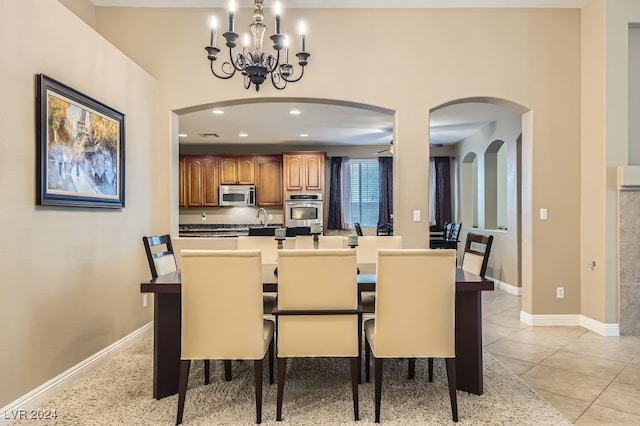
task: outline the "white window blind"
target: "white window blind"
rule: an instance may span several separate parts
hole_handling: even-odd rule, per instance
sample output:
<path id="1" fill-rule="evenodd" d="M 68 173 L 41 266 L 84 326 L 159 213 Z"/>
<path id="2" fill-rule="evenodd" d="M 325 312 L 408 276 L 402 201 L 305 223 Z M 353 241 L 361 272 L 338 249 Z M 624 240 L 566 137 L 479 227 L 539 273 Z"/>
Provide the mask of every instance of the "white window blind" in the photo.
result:
<path id="1" fill-rule="evenodd" d="M 379 201 L 379 169 L 377 159 L 369 160 L 348 160 L 348 177 L 345 183 L 345 191 L 349 205 L 349 223 L 360 223 L 362 226 L 375 227 L 378 221 Z"/>

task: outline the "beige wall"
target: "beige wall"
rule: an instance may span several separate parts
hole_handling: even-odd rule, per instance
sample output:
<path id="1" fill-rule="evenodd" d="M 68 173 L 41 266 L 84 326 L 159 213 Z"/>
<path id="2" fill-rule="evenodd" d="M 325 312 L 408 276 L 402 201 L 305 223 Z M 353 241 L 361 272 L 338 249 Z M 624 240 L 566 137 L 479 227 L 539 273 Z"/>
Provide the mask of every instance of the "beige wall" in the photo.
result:
<path id="1" fill-rule="evenodd" d="M 97 27 L 96 26 L 95 5 L 89 0 L 57 0 L 61 3 L 81 19 L 87 24 L 93 28 Z"/>
<path id="2" fill-rule="evenodd" d="M 153 157 L 154 143 L 158 140 L 157 111 L 158 94 L 156 81 L 55 0 L 2 1 L 0 24 L 4 35 L 0 40 L 0 127 L 2 134 L 0 145 L 0 221 L 3 233 L 3 243 L 0 247 L 2 281 L 0 285 L 0 315 L 3 325 L 0 332 L 3 348 L 0 352 L 0 406 L 6 405 L 150 321 L 152 317 L 152 305 L 143 310 L 138 283 L 150 275 L 140 240 L 142 235 L 163 230 L 166 224 L 156 220 L 157 203 L 152 192 L 152 179 L 165 171 L 157 167 Z M 126 207 L 121 210 L 56 208 L 35 206 L 36 172 L 35 168 L 36 140 L 34 121 L 35 77 L 36 73 L 44 73 L 126 114 Z"/>
<path id="3" fill-rule="evenodd" d="M 579 284 L 580 216 L 580 145 L 580 11 L 560 9 L 407 10 L 293 9 L 287 11 L 286 32 L 299 17 L 305 17 L 309 30 L 307 45 L 312 54 L 304 80 L 280 93 L 266 85 L 257 93 L 243 89 L 241 81 L 221 81 L 211 76 L 203 48 L 208 36 L 207 19 L 212 10 L 194 9 L 145 9 L 97 8 L 98 30 L 159 80 L 161 87 L 160 107 L 164 114 L 181 108 L 243 98 L 280 96 L 335 99 L 370 104 L 396 111 L 394 135 L 396 196 L 394 210 L 395 230 L 401 234 L 407 247 L 426 247 L 428 239 L 428 111 L 448 101 L 479 96 L 489 96 L 507 100 L 533 111 L 531 159 L 532 192 L 528 195 L 533 211 L 543 207 L 549 209 L 550 221 L 530 223 L 532 237 L 526 240 L 531 284 L 529 314 L 573 313 L 580 300 L 580 293 L 568 291 L 562 304 L 555 299 L 555 286 L 575 286 Z M 162 152 L 156 159 L 174 174 L 164 176 L 163 187 L 172 189 L 163 223 L 177 224 L 176 154 Z M 169 146 L 178 130 L 161 121 L 159 146 Z M 388 31 L 371 31 L 371 28 L 400 28 L 407 32 L 401 40 L 388 36 Z M 249 21 L 248 10 L 242 10 L 235 21 L 240 25 Z M 412 222 L 412 212 L 415 208 L 422 211 L 423 222 Z M 354 63 L 354 58 L 363 59 L 363 66 Z"/>
<path id="4" fill-rule="evenodd" d="M 602 322 L 607 321 L 606 306 L 603 302 L 606 295 L 606 286 L 605 273 L 607 269 L 616 267 L 607 262 L 605 239 L 605 228 L 606 206 L 605 200 L 606 170 L 604 159 L 606 144 L 606 72 L 605 68 L 606 54 L 605 47 L 606 33 L 605 0 L 593 0 L 583 8 L 582 17 L 583 22 L 582 29 L 582 121 L 581 178 L 582 182 L 581 213 L 581 283 L 582 287 L 581 308 L 583 314 Z M 597 266 L 593 270 L 586 265 L 594 260 Z"/>

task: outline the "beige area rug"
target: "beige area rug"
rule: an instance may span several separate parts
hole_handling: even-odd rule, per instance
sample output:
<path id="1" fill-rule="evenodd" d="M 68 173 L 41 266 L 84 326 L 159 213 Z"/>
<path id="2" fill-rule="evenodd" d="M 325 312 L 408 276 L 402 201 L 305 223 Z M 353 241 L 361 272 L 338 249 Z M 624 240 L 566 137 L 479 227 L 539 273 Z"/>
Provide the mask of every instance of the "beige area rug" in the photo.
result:
<path id="1" fill-rule="evenodd" d="M 127 348 L 108 362 L 84 376 L 52 400 L 38 408 L 57 411 L 56 421 L 46 421 L 47 425 L 175 425 L 177 395 L 157 401 L 152 398 L 152 342 L 149 336 Z M 374 425 L 374 382 L 359 385 L 361 421 L 354 423 L 348 362 L 344 360 L 320 359 L 294 359 L 288 364 L 282 422 L 275 422 L 276 385 L 268 385 L 268 364 L 265 359 L 265 376 L 263 392 L 263 425 Z M 492 356 L 485 352 L 485 393 L 481 396 L 458 391 L 459 425 L 560 425 L 571 424 L 554 408 Z M 452 424 L 444 364 L 442 360 L 435 360 L 434 383 L 426 381 L 426 360 L 416 362 L 416 380 L 406 380 L 407 363 L 399 360 L 385 362 L 381 417 L 381 425 L 435 425 Z M 255 421 L 253 362 L 233 361 L 233 381 L 224 382 L 222 362 L 212 362 L 211 385 L 203 386 L 202 362 L 193 362 L 186 401 L 184 425 L 252 425 Z M 15 425 L 33 425 L 35 421 L 21 421 Z"/>

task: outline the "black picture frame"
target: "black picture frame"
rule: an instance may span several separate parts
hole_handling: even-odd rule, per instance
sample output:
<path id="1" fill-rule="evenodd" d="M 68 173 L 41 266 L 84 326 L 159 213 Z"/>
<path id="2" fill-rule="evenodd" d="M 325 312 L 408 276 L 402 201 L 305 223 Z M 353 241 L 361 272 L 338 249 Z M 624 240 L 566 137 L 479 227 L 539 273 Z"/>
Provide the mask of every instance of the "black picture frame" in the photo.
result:
<path id="1" fill-rule="evenodd" d="M 43 74 L 37 74 L 36 81 L 37 187 L 36 204 L 54 206 L 120 209 L 125 206 L 125 115 L 106 105 L 66 85 Z"/>

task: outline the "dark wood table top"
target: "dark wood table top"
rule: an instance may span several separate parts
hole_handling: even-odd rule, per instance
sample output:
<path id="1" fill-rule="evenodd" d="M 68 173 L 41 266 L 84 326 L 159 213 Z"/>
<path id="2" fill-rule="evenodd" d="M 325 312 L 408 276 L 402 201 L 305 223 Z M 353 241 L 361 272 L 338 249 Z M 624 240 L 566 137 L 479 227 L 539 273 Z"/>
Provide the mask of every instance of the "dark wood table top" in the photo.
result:
<path id="1" fill-rule="evenodd" d="M 141 283 L 140 288 L 140 293 L 181 293 L 181 272 L 178 270 Z M 465 271 L 460 268 L 456 268 L 456 292 L 494 290 L 494 283 L 475 274 Z M 358 264 L 360 271 L 358 275 L 358 285 L 360 291 L 375 291 L 376 277 L 376 264 Z M 274 272 L 276 265 L 263 265 L 263 290 L 267 292 L 273 292 L 277 291 L 277 277 Z"/>

